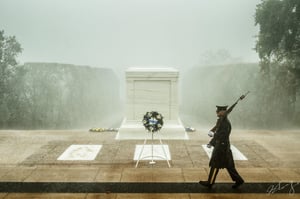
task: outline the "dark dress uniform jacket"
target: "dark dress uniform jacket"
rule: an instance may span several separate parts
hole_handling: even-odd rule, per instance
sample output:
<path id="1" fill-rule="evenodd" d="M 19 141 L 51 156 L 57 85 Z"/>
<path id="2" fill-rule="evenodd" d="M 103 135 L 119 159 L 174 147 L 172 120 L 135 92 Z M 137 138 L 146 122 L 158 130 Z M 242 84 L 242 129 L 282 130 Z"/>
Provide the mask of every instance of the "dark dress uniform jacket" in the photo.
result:
<path id="1" fill-rule="evenodd" d="M 229 138 L 231 131 L 231 124 L 227 117 L 228 116 L 224 116 L 219 118 L 216 125 L 216 131 L 213 138 L 211 143 L 214 147 L 211 158 L 209 164 L 210 167 L 215 168 L 234 168 L 234 163 L 232 153 L 230 147 L 230 143 Z"/>

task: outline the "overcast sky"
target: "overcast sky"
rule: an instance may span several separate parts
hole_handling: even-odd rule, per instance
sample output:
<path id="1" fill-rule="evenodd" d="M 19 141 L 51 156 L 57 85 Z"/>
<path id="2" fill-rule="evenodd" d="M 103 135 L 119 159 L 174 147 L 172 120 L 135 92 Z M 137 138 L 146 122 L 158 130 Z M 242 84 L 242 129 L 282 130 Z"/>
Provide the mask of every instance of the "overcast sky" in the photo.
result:
<path id="1" fill-rule="evenodd" d="M 258 62 L 258 56 L 253 49 L 255 45 L 255 36 L 258 32 L 258 28 L 254 24 L 255 7 L 261 0 L 0 0 L 0 30 L 4 30 L 6 35 L 15 35 L 24 49 L 19 58 L 19 62 L 55 62 L 94 66 L 95 67 L 108 67 L 121 68 L 131 66 L 146 66 L 153 65 L 178 67 L 188 67 L 200 65 L 203 54 L 209 51 L 213 52 L 222 49 L 228 50 L 233 57 L 246 62 Z"/>

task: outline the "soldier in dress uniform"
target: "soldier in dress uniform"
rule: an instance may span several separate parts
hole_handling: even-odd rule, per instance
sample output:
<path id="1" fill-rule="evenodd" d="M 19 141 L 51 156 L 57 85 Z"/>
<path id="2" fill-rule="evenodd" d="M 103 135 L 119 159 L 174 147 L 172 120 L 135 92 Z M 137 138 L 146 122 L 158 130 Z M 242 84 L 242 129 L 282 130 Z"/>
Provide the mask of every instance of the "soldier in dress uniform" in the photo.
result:
<path id="1" fill-rule="evenodd" d="M 209 144 L 214 147 L 211 158 L 209 163 L 210 169 L 209 175 L 207 181 L 198 181 L 202 185 L 211 188 L 215 182 L 218 173 L 220 169 L 226 168 L 228 172 L 232 179 L 235 183 L 231 188 L 237 188 L 244 183 L 243 179 L 236 170 L 231 149 L 230 148 L 230 142 L 229 138 L 231 131 L 231 124 L 227 116 L 231 112 L 238 102 L 240 100 L 244 99 L 247 94 L 243 95 L 228 109 L 226 108 L 229 106 L 216 106 L 217 108 L 216 113 L 218 117 L 217 123 L 211 130 L 213 137 Z"/>

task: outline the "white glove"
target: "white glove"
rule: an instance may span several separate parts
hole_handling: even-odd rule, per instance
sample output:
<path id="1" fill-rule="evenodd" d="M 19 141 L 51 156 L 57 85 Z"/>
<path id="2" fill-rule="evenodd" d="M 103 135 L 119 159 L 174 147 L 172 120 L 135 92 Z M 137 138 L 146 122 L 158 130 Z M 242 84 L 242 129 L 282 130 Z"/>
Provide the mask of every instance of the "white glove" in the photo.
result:
<path id="1" fill-rule="evenodd" d="M 214 132 L 210 131 L 209 130 L 208 135 L 209 137 L 213 137 L 214 136 Z"/>

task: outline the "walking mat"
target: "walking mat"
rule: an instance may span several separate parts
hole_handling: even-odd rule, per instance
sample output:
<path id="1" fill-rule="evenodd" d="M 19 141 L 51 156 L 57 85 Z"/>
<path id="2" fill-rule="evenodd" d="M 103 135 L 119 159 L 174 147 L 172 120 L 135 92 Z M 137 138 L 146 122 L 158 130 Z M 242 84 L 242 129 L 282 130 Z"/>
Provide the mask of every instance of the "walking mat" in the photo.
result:
<path id="1" fill-rule="evenodd" d="M 258 193 L 275 194 L 279 193 L 294 194 L 300 194 L 300 182 L 271 182 L 262 183 L 260 182 L 246 183 L 237 189 L 232 188 L 233 183 L 217 183 L 211 188 L 202 187 L 199 183 L 147 183 L 149 182 L 142 183 L 120 182 L 49 182 L 0 182 L 0 192 L 11 193 L 242 193 Z"/>

